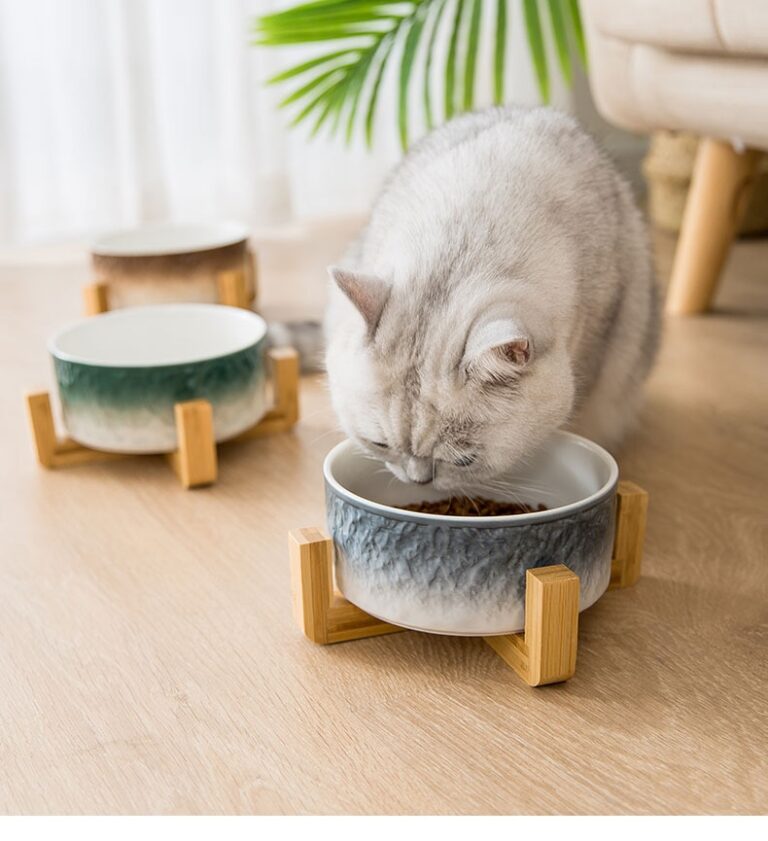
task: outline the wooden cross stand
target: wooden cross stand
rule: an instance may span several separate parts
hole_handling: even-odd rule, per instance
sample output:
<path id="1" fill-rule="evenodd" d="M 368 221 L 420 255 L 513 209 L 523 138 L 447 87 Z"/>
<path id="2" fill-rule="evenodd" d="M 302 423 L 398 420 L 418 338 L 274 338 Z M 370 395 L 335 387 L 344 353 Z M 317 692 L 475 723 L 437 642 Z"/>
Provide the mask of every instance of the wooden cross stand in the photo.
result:
<path id="1" fill-rule="evenodd" d="M 207 400 L 197 399 L 176 404 L 174 408 L 178 449 L 165 455 L 185 489 L 214 483 L 217 477 L 217 454 L 211 405 Z M 27 394 L 26 399 L 29 421 L 38 460 L 43 467 L 55 469 L 88 463 L 128 458 L 136 454 L 108 452 L 87 447 L 56 433 L 49 394 L 45 391 Z M 299 358 L 295 349 L 270 349 L 267 354 L 271 369 L 273 405 L 262 419 L 230 441 L 240 441 L 290 430 L 298 421 Z M 219 303 L 249 309 L 249 304 L 244 271 L 220 271 L 217 281 Z M 83 292 L 86 315 L 95 315 L 108 311 L 108 286 L 102 282 L 85 285 Z"/>
<path id="2" fill-rule="evenodd" d="M 217 303 L 224 305 L 250 309 L 251 305 L 249 298 L 245 273 L 240 270 L 226 270 L 218 273 L 216 278 L 217 298 Z M 86 315 L 96 315 L 109 311 L 109 293 L 108 284 L 101 282 L 95 282 L 83 286 L 83 299 L 84 311 Z"/>
<path id="3" fill-rule="evenodd" d="M 577 649 L 579 602 L 579 578 L 563 564 L 528 570 L 526 574 L 525 629 L 523 633 L 484 637 L 484 641 L 529 685 L 538 686 L 565 681 L 574 675 Z M 322 530 L 312 527 L 292 531 L 289 536 L 289 545 L 294 616 L 304 634 L 313 642 L 324 645 L 399 632 L 407 629 L 387 623 L 368 614 L 347 600 L 333 586 L 333 541 Z M 616 524 L 610 589 L 632 586 L 639 579 L 649 496 L 644 490 L 629 481 L 620 481 L 617 496 Z"/>
<path id="4" fill-rule="evenodd" d="M 207 400 L 199 399 L 175 404 L 178 449 L 165 456 L 177 474 L 183 487 L 190 488 L 211 484 L 217 479 L 217 455 L 211 404 Z M 38 460 L 43 467 L 55 469 L 90 463 L 135 457 L 136 454 L 108 452 L 83 446 L 68 438 L 57 436 L 48 391 L 27 394 L 26 399 L 29 421 Z M 229 441 L 240 441 L 290 430 L 298 422 L 299 408 L 298 400 L 299 366 L 298 353 L 292 349 L 271 349 L 267 354 L 272 371 L 273 406 L 256 424 Z"/>

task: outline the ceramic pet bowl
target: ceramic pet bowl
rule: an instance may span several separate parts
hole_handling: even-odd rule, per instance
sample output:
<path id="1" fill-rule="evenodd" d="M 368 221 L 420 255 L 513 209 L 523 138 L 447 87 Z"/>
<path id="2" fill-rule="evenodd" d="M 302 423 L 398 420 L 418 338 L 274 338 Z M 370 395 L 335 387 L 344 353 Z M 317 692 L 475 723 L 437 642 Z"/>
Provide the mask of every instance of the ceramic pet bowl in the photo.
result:
<path id="1" fill-rule="evenodd" d="M 381 463 L 360 452 L 351 441 L 342 442 L 327 455 L 324 466 L 328 529 L 334 541 L 337 584 L 346 598 L 371 615 L 399 626 L 436 633 L 481 636 L 520 632 L 524 625 L 525 573 L 526 569 L 563 563 L 580 577 L 580 610 L 591 606 L 608 587 L 611 571 L 618 467 L 610 454 L 596 444 L 571 433 L 557 432 L 523 470 L 503 478 L 510 493 L 492 495 L 499 501 L 521 501 L 549 506 L 547 511 L 512 516 L 464 517 L 418 513 L 397 509 L 398 505 L 446 498 L 446 494 L 423 485 L 403 484 L 381 469 Z"/>
<path id="2" fill-rule="evenodd" d="M 139 305 L 175 302 L 191 302 L 214 303 L 218 301 L 217 277 L 221 271 L 243 270 L 245 276 L 248 299 L 252 301 L 255 293 L 255 272 L 252 254 L 248 247 L 248 231 L 243 225 L 223 222 L 203 225 L 158 224 L 137 227 L 104 235 L 92 245 L 91 254 L 94 279 L 109 286 L 110 309 Z"/>
<path id="3" fill-rule="evenodd" d="M 267 409 L 264 352 L 266 325 L 260 316 L 239 308 L 202 304 L 170 304 L 129 308 L 95 316 L 61 330 L 50 342 L 65 424 L 72 439 L 95 449 L 134 453 L 171 452 L 178 447 L 173 404 L 202 397 L 212 403 L 215 438 L 218 442 L 234 436 L 256 423 Z"/>

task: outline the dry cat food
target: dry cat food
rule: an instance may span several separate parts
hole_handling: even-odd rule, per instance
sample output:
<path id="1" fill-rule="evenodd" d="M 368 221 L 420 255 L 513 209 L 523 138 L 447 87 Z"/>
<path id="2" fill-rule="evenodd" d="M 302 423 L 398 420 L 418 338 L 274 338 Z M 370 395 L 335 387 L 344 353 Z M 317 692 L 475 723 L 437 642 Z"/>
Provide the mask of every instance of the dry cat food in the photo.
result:
<path id="1" fill-rule="evenodd" d="M 549 510 L 541 503 L 537 507 L 525 503 L 509 502 L 500 502 L 482 497 L 468 497 L 463 496 L 435 501 L 426 501 L 400 506 L 403 510 L 447 516 L 504 516 L 525 514 Z"/>

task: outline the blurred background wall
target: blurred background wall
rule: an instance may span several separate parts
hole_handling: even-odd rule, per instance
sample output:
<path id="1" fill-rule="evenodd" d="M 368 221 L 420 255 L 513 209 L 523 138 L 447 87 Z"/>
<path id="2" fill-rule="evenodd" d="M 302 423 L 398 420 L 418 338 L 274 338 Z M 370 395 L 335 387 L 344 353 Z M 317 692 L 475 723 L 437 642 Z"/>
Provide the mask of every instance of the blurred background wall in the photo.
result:
<path id="1" fill-rule="evenodd" d="M 393 80 L 385 78 L 372 153 L 358 139 L 348 148 L 339 140 L 321 136 L 309 142 L 304 127 L 288 131 L 289 114 L 277 110 L 278 93 L 262 84 L 270 74 L 312 52 L 311 46 L 276 50 L 251 47 L 250 22 L 257 13 L 287 5 L 266 0 L 0 0 L 0 242 L 26 243 L 88 235 L 101 230 L 149 221 L 236 217 L 258 226 L 364 213 L 385 172 L 400 156 L 392 112 Z M 512 4 L 507 88 L 509 101 L 534 104 L 537 96 L 523 31 L 520 4 Z M 577 111 L 598 133 L 607 131 L 595 118 L 583 80 L 569 93 L 555 75 L 552 104 Z M 488 60 L 478 63 L 478 91 L 490 93 Z M 622 154 L 632 145 L 618 143 Z"/>

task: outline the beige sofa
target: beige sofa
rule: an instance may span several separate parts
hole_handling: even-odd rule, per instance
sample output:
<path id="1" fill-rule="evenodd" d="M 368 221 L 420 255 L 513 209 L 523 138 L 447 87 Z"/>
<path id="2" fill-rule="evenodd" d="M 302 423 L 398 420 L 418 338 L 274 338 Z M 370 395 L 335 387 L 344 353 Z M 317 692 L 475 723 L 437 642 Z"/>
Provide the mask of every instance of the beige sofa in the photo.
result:
<path id="1" fill-rule="evenodd" d="M 597 107 L 606 119 L 629 130 L 644 133 L 659 129 L 690 131 L 706 139 L 700 145 L 667 298 L 667 311 L 678 314 L 698 313 L 708 309 L 741 214 L 745 207 L 762 150 L 768 150 L 768 0 L 581 0 L 588 46 L 590 83 Z"/>

